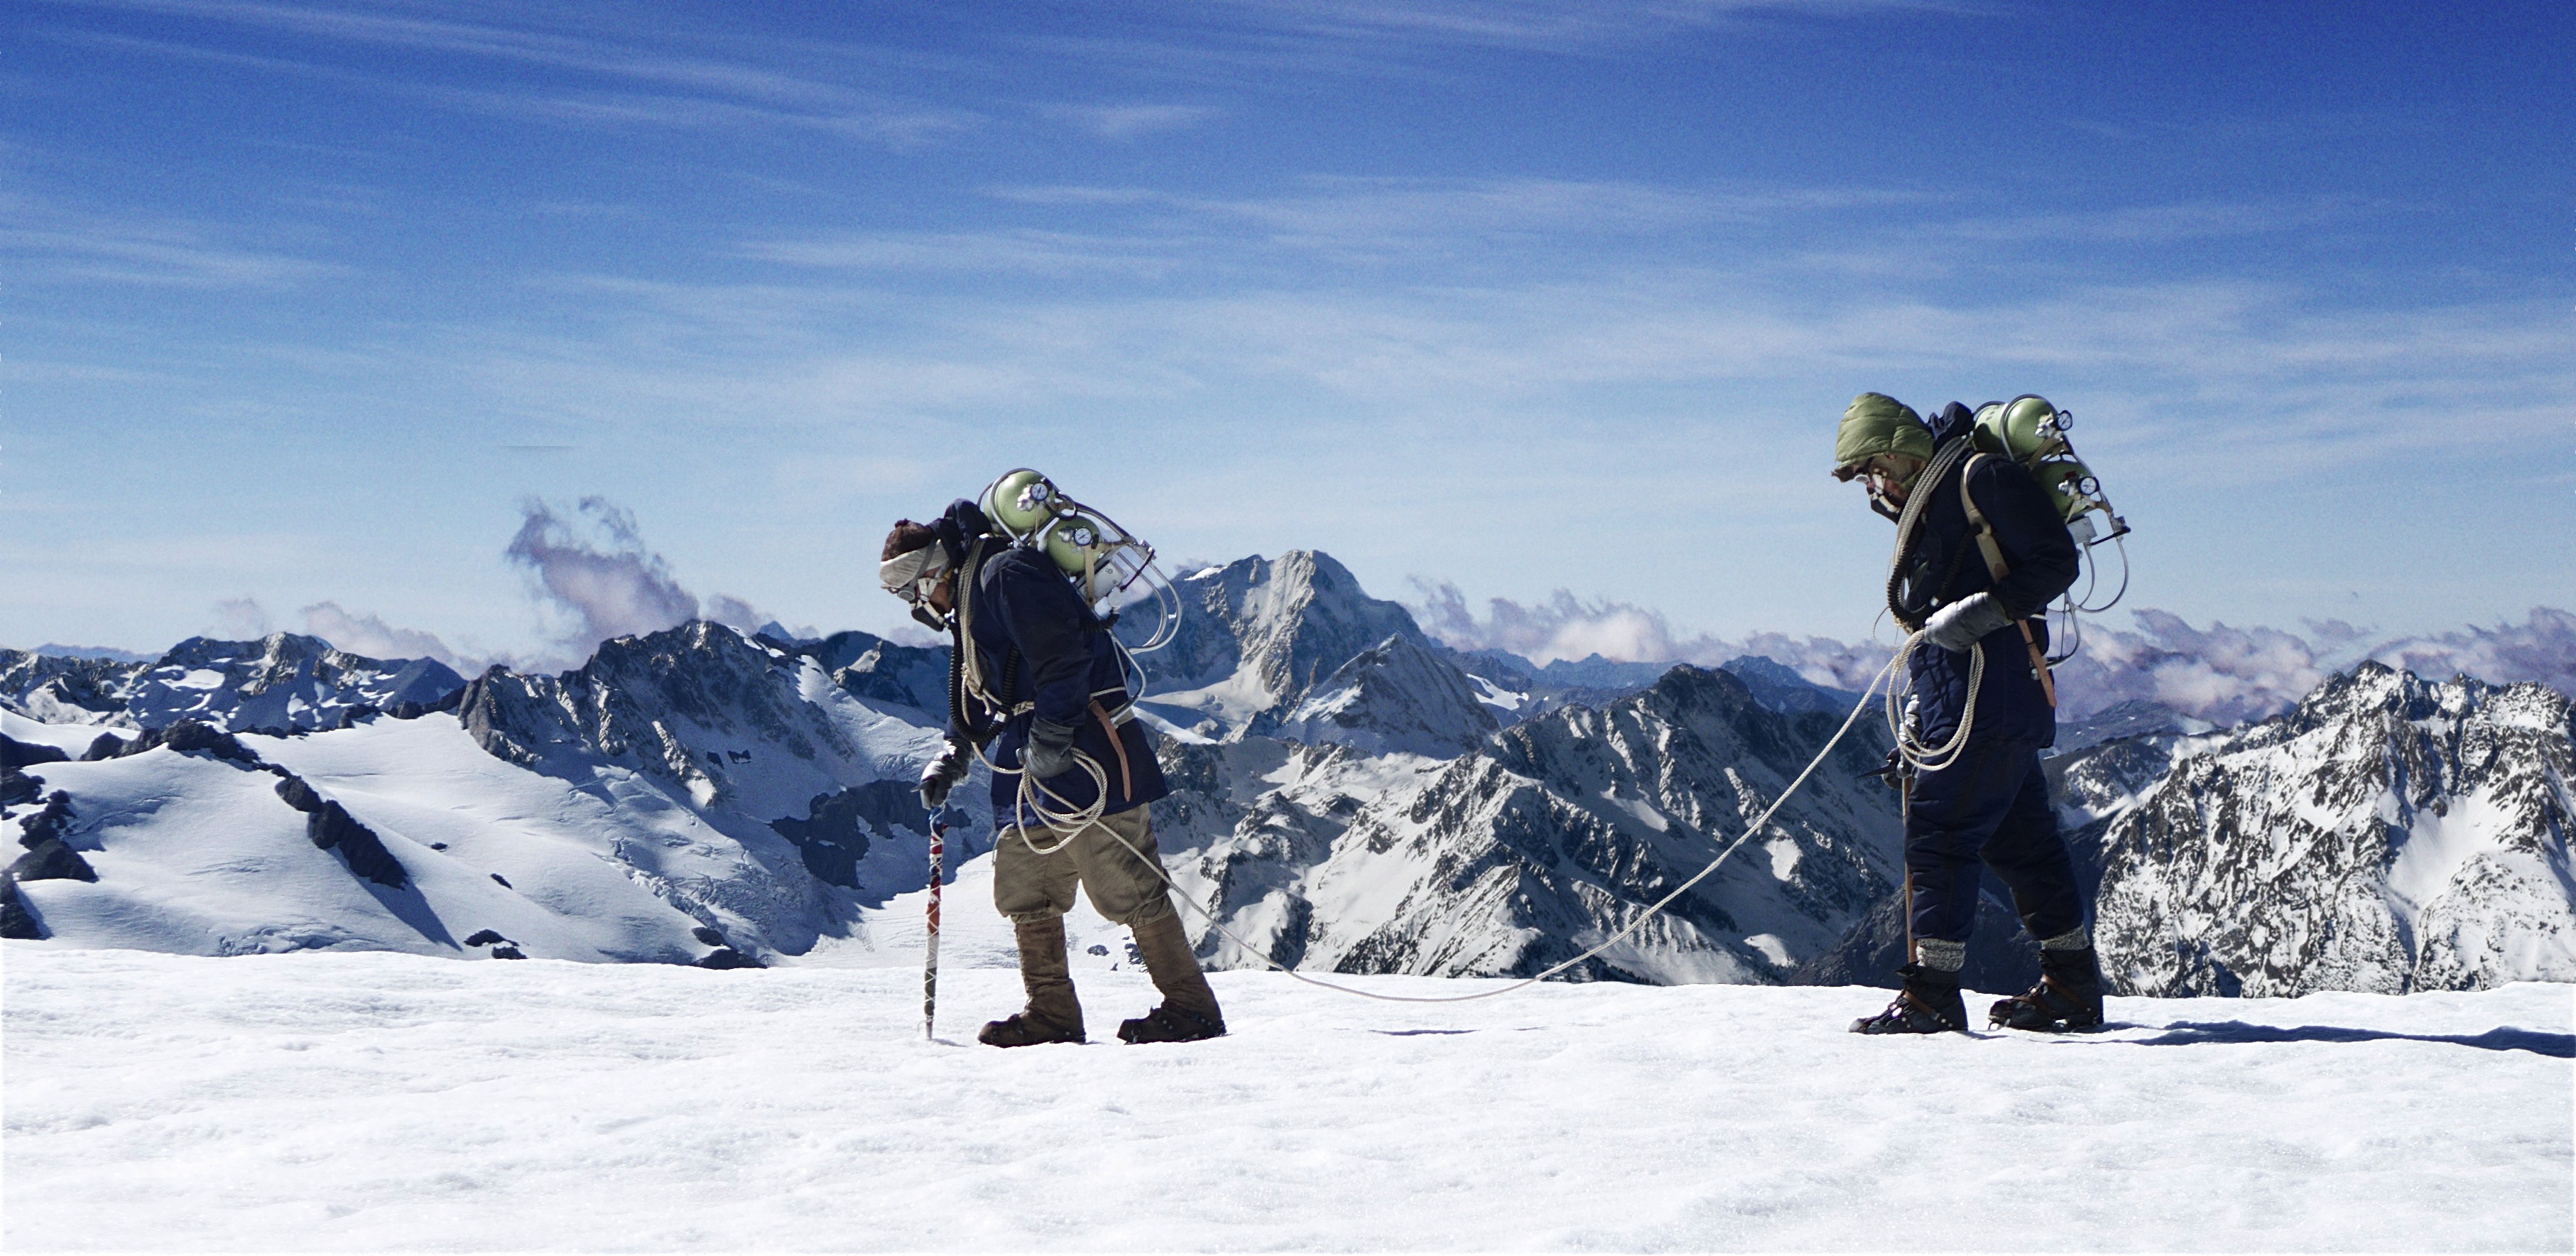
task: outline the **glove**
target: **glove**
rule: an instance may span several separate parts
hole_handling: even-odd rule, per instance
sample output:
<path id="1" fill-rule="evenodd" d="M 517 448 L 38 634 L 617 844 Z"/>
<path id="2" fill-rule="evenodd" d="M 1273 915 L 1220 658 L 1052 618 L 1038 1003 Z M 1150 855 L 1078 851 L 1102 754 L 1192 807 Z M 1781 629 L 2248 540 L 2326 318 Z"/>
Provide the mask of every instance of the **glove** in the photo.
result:
<path id="1" fill-rule="evenodd" d="M 1986 635 L 2013 622 L 1989 592 L 1978 592 L 1944 607 L 1933 615 L 1924 627 L 1925 642 L 1951 652 L 1964 652 Z"/>
<path id="2" fill-rule="evenodd" d="M 1906 767 L 1900 751 L 1892 749 L 1887 753 L 1883 767 L 1864 775 L 1877 778 L 1890 789 L 1903 790 Z"/>
<path id="3" fill-rule="evenodd" d="M 1024 770 L 1040 780 L 1053 778 L 1074 767 L 1072 744 L 1076 730 L 1074 724 L 1054 722 L 1042 718 L 1033 720 L 1022 758 Z"/>
<path id="4" fill-rule="evenodd" d="M 935 813 L 941 809 L 957 784 L 965 780 L 970 770 L 970 762 L 963 746 L 953 738 L 948 741 L 945 752 L 925 769 L 919 781 L 918 791 L 925 810 Z"/>

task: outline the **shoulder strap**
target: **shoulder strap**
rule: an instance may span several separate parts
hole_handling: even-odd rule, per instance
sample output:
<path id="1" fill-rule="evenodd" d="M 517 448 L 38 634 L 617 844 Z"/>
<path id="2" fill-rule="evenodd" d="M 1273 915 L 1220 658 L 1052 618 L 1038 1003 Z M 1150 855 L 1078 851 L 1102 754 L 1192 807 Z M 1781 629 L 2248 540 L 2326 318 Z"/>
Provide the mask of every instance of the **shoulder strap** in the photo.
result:
<path id="1" fill-rule="evenodd" d="M 1994 580 L 2000 584 L 2009 570 L 1991 525 L 1974 500 L 1970 480 L 1979 462 L 1993 455 L 1980 453 L 1969 459 L 1960 478 L 1960 498 L 1973 535 Z M 2024 640 L 2032 665 L 2032 674 L 2040 683 L 2048 705 L 2054 710 L 2056 703 L 2053 674 L 2027 620 L 2016 620 L 2016 624 Z"/>
<path id="2" fill-rule="evenodd" d="M 1992 577 L 1998 583 L 2009 573 L 2009 567 L 2002 553 L 1992 527 L 1975 501 L 1971 489 L 1971 479 L 1980 462 L 1994 455 L 1980 453 L 1971 457 L 1962 471 L 1960 482 L 1960 498 L 1972 533 Z"/>
<path id="3" fill-rule="evenodd" d="M 972 623 L 989 538 L 979 538 L 972 545 L 958 579 L 957 594 L 955 652 L 952 656 L 962 692 L 1008 719 L 1035 707 L 1033 702 L 1010 703 L 996 693 L 982 671 L 972 632 Z M 1015 677 L 1017 659 L 1015 650 L 1006 663 L 1005 684 Z"/>

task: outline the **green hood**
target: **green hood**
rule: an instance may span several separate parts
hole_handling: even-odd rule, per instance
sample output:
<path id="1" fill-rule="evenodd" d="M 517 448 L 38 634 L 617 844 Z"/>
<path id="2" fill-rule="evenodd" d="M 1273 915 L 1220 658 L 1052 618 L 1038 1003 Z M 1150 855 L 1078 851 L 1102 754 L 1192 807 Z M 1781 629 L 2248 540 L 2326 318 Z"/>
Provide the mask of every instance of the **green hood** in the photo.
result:
<path id="1" fill-rule="evenodd" d="M 1930 431 L 1915 411 L 1886 395 L 1872 392 L 1859 395 L 1849 406 L 1839 425 L 1835 447 L 1835 468 L 1845 468 L 1882 454 L 1897 454 L 1928 462 L 1935 449 Z"/>

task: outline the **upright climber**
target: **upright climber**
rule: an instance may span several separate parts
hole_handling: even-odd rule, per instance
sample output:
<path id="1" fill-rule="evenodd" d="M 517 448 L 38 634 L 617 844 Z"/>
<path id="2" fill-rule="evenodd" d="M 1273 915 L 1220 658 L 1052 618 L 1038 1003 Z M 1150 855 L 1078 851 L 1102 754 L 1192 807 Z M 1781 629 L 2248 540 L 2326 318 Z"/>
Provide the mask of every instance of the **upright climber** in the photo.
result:
<path id="1" fill-rule="evenodd" d="M 1170 792 L 1143 726 L 1135 722 L 1115 641 L 1064 571 L 1042 551 L 995 534 L 981 508 L 960 499 L 932 524 L 899 521 L 886 539 L 879 576 L 886 590 L 913 604 L 915 617 L 952 635 L 951 731 L 946 754 L 923 775 L 923 801 L 936 809 L 966 774 L 976 747 L 984 747 L 994 768 L 995 905 L 1015 926 L 1027 1007 L 980 1030 L 979 1041 L 1003 1047 L 1086 1041 L 1083 1014 L 1071 981 L 1064 924 L 1078 884 L 1102 917 L 1128 926 L 1163 1003 L 1145 1015 L 1122 1023 L 1117 1036 L 1129 1043 L 1192 1041 L 1226 1033 L 1219 1006 L 1194 956 L 1162 880 L 1147 805 Z"/>
<path id="2" fill-rule="evenodd" d="M 2070 857 L 2058 827 L 2038 755 L 2055 737 L 2054 688 L 2047 671 L 2045 607 L 2066 591 L 2079 573 L 2078 549 L 2048 492 L 2017 462 L 1974 451 L 1970 410 L 1954 401 L 1928 426 L 1912 409 L 1880 393 L 1855 398 L 1837 431 L 1834 475 L 1864 481 L 1873 508 L 1899 524 L 1887 593 L 1890 612 L 1905 631 L 1924 633 L 1909 659 L 1908 740 L 1919 747 L 1950 747 L 1910 776 L 1904 826 L 1910 945 L 1900 995 L 1886 1010 L 1851 1026 L 1858 1033 L 1934 1033 L 1967 1027 L 1959 977 L 1975 918 L 1983 865 L 1996 871 L 2039 950 L 2043 978 L 2029 992 L 1993 1004 L 1990 1024 L 2019 1029 L 2062 1031 L 2098 1028 L 2102 1020 L 2101 982 Z"/>

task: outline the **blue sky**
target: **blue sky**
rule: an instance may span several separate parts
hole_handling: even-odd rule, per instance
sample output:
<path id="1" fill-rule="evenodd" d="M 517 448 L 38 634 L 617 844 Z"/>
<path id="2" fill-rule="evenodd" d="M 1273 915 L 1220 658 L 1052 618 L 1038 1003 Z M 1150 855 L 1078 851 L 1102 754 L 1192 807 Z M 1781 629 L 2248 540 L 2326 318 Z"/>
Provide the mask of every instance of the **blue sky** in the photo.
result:
<path id="1" fill-rule="evenodd" d="M 1833 423 L 1854 392 L 1884 390 L 1923 407 L 2041 392 L 2077 413 L 2076 439 L 2137 529 L 2130 605 L 2243 624 L 2335 618 L 2410 633 L 2576 604 L 2576 106 L 2565 89 L 2576 11 L 2558 4 L 2306 5 L 1231 3 L 1025 6 L 24 3 L 0 14 L 0 640 L 150 647 L 241 621 L 240 598 L 289 628 L 323 601 L 481 653 L 530 653 L 565 627 L 503 553 L 530 502 L 614 501 L 686 589 L 740 598 L 794 626 L 889 628 L 902 621 L 871 575 L 883 528 L 1032 463 L 1183 558 L 1327 549 L 1383 596 L 1447 580 L 1468 596 L 1647 606 L 1688 632 L 1870 635 L 1889 530 L 1826 473 Z"/>

